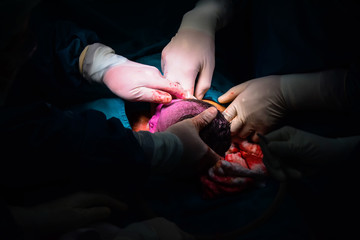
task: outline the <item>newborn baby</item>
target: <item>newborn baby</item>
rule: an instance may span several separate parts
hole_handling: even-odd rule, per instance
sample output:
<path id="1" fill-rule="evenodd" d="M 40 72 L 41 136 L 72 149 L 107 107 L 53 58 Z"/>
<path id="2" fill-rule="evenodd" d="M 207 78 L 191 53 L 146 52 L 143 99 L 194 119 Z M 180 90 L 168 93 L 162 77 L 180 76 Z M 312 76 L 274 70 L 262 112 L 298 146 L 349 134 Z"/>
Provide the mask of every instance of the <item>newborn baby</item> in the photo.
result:
<path id="1" fill-rule="evenodd" d="M 157 106 L 155 113 L 149 122 L 149 132 L 162 132 L 172 125 L 182 120 L 193 117 L 197 115 L 206 109 L 212 106 L 211 104 L 200 100 L 186 99 L 187 100 L 177 99 L 172 101 L 168 104 L 161 104 Z M 231 144 L 230 124 L 219 111 L 217 115 L 213 121 L 200 131 L 200 136 L 204 142 L 218 154 L 224 157 L 226 152 L 229 148 Z"/>
<path id="2" fill-rule="evenodd" d="M 217 117 L 206 127 L 200 131 L 200 137 L 217 153 L 224 158 L 222 159 L 207 172 L 200 176 L 200 180 L 205 198 L 212 198 L 241 192 L 245 190 L 253 187 L 259 183 L 257 180 L 259 177 L 266 176 L 267 171 L 262 161 L 263 156 L 260 146 L 257 144 L 250 143 L 246 140 L 240 140 L 236 142 L 231 142 L 230 124 L 219 111 Z M 187 99 L 187 100 L 177 99 L 168 104 L 161 104 L 157 106 L 155 113 L 148 122 L 148 128 L 150 132 L 160 132 L 164 131 L 170 126 L 184 119 L 193 117 L 213 105 L 205 101 Z"/>

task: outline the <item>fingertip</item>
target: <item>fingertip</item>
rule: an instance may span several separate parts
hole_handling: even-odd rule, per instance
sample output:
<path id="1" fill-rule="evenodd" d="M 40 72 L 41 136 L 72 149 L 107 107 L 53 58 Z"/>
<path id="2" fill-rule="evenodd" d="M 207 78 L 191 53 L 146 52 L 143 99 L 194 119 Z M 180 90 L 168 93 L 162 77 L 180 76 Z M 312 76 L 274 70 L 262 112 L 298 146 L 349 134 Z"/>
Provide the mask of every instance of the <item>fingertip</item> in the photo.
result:
<path id="1" fill-rule="evenodd" d="M 204 96 L 209 89 L 211 85 L 211 79 L 206 81 L 200 82 L 198 82 L 195 90 L 195 97 L 201 100 L 202 100 Z"/>
<path id="2" fill-rule="evenodd" d="M 203 93 L 199 94 L 195 94 L 195 98 L 199 99 L 197 100 L 202 100 L 205 94 Z"/>
<path id="3" fill-rule="evenodd" d="M 218 98 L 218 102 L 221 103 L 228 103 L 228 101 L 226 101 L 226 99 L 225 95 L 226 94 L 222 95 L 219 97 Z"/>
<path id="4" fill-rule="evenodd" d="M 200 160 L 198 164 L 198 169 L 200 172 L 205 170 L 208 171 L 208 169 L 214 166 L 221 158 L 218 154 L 209 147 L 208 148 L 206 152 L 202 158 Z"/>
<path id="5" fill-rule="evenodd" d="M 228 103 L 234 99 L 236 98 L 237 94 L 231 89 L 229 90 L 225 93 L 219 97 L 218 98 L 219 103 L 224 103 L 222 104 Z"/>
<path id="6" fill-rule="evenodd" d="M 200 114 L 202 114 L 202 118 L 205 120 L 206 124 L 206 125 L 210 123 L 217 115 L 218 111 L 215 106 L 214 108 L 213 106 L 205 110 Z"/>
<path id="7" fill-rule="evenodd" d="M 217 115 L 218 110 L 214 107 L 210 107 L 202 112 L 196 116 L 192 118 L 192 121 L 197 130 L 199 131 L 203 128 L 209 124 L 214 120 Z"/>
<path id="8" fill-rule="evenodd" d="M 198 99 L 194 96 L 193 96 L 192 92 L 189 90 L 184 90 L 184 95 L 183 99 Z"/>
<path id="9" fill-rule="evenodd" d="M 236 134 L 237 134 L 242 138 L 246 138 L 247 136 L 244 137 L 244 136 L 240 134 L 240 131 L 242 131 L 244 123 L 243 125 L 243 122 L 237 117 L 236 117 L 232 119 L 230 128 L 231 132 L 231 133 Z"/>
<path id="10" fill-rule="evenodd" d="M 172 96 L 168 93 L 161 91 L 158 90 L 154 91 L 152 95 L 151 100 L 150 102 L 162 104 L 166 104 L 171 102 L 172 100 Z"/>
<path id="11" fill-rule="evenodd" d="M 251 141 L 255 143 L 259 143 L 260 139 L 258 135 L 256 134 L 255 134 L 251 137 Z"/>
<path id="12" fill-rule="evenodd" d="M 257 140 L 259 141 L 257 141 L 260 145 L 263 144 L 268 144 L 268 141 L 266 137 L 260 133 L 256 133 L 255 135 L 257 136 Z"/>
<path id="13" fill-rule="evenodd" d="M 232 116 L 224 110 L 223 112 L 222 110 L 222 114 L 227 121 L 230 122 L 232 120 Z"/>
<path id="14" fill-rule="evenodd" d="M 209 107 L 207 110 L 211 115 L 215 115 L 216 116 L 218 112 L 217 108 L 213 106 Z"/>

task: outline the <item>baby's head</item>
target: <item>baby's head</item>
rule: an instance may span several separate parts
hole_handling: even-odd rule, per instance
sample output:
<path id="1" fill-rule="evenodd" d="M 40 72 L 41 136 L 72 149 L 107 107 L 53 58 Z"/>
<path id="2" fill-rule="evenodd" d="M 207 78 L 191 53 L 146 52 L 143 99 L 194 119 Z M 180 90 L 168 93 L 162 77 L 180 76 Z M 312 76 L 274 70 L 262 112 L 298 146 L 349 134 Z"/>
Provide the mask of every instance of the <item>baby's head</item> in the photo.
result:
<path id="1" fill-rule="evenodd" d="M 187 99 L 185 100 L 181 99 L 177 99 L 172 101 L 168 104 L 160 104 L 156 109 L 155 113 L 149 122 L 149 132 L 161 132 L 166 130 L 170 126 L 182 120 L 193 117 L 204 111 L 206 109 L 212 106 L 211 104 L 200 100 Z M 200 131 L 200 136 L 205 143 L 217 153 L 222 156 L 224 156 L 226 151 L 228 150 L 231 144 L 230 124 L 219 111 L 216 118 L 208 125 Z"/>

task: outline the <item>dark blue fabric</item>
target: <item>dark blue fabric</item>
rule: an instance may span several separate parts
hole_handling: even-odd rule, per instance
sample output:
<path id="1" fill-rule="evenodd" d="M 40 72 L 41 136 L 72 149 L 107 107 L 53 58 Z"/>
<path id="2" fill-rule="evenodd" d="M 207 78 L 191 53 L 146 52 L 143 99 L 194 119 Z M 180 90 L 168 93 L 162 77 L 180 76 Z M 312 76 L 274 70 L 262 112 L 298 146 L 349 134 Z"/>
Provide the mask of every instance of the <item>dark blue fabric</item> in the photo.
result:
<path id="1" fill-rule="evenodd" d="M 148 177 L 150 164 L 130 130 L 125 128 L 119 119 L 108 117 L 98 111 L 85 111 L 75 108 L 71 111 L 67 110 L 80 104 L 99 99 L 116 97 L 104 86 L 99 84 L 90 84 L 82 78 L 78 70 L 78 59 L 83 48 L 87 45 L 99 41 L 99 37 L 94 31 L 81 27 L 81 21 L 71 21 L 79 14 L 78 9 L 72 9 L 63 2 L 44 1 L 34 11 L 30 20 L 30 27 L 35 39 L 37 46 L 36 52 L 20 70 L 9 94 L 5 106 L 0 109 L 1 115 L 0 129 L 2 142 L 4 141 L 4 156 L 1 162 L 1 183 L 9 194 L 8 197 L 20 204 L 30 204 L 47 199 L 32 199 L 31 192 L 53 184 L 58 187 L 51 192 L 56 196 L 78 189 L 98 188 L 100 185 L 106 188 L 125 192 L 139 190 L 141 183 Z M 53 194 L 46 193 L 50 199 Z M 62 186 L 67 183 L 67 187 Z"/>
<path id="2" fill-rule="evenodd" d="M 97 111 L 91 110 L 79 113 L 68 111 L 63 111 L 49 104 L 40 103 L 14 108 L 1 108 L 2 118 L 0 123 L 1 129 L 1 139 L 3 143 L 3 155 L 1 163 L 1 185 L 9 189 L 28 190 L 53 184 L 65 183 L 73 185 L 70 191 L 93 188 L 112 189 L 126 192 L 138 189 L 147 178 L 150 166 L 133 135 L 131 130 L 124 128 L 119 119 L 113 118 L 106 120 L 105 115 Z M 29 204 L 29 202 L 22 202 L 25 193 L 20 191 L 20 198 L 15 200 L 22 204 Z M 67 191 L 54 188 L 53 194 L 59 194 L 56 190 L 60 190 L 61 194 Z"/>

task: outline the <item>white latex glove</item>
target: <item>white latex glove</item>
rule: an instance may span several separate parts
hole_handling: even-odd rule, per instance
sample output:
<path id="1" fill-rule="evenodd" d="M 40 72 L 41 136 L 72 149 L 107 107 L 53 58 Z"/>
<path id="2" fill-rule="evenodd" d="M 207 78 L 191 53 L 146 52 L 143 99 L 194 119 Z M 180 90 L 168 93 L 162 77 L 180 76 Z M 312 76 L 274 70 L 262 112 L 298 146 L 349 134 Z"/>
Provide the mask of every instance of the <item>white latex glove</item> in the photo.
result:
<path id="1" fill-rule="evenodd" d="M 311 73 L 279 75 L 268 76 L 251 80 L 236 86 L 232 88 L 217 100 L 221 103 L 227 103 L 234 100 L 223 112 L 225 118 L 231 122 L 231 130 L 233 135 L 237 135 L 242 138 L 252 135 L 252 140 L 256 142 L 259 140 L 257 134 L 265 134 L 276 127 L 288 111 L 317 110 L 333 110 L 342 111 L 347 107 L 348 101 L 344 82 L 345 80 L 346 71 L 342 69 L 335 69 L 326 71 Z"/>
<path id="2" fill-rule="evenodd" d="M 197 4 L 195 8 L 188 12 L 184 15 L 179 29 L 177 33 L 172 39 L 170 43 L 162 50 L 162 69 L 165 77 L 171 81 L 180 83 L 184 89 L 188 91 L 187 99 L 195 94 L 195 98 L 202 99 L 205 94 L 211 85 L 212 77 L 215 65 L 215 31 L 224 25 L 229 17 L 230 6 L 228 0 L 200 0 Z M 198 75 L 198 79 L 195 88 L 195 81 Z"/>
<path id="3" fill-rule="evenodd" d="M 154 67 L 134 62 L 114 53 L 114 50 L 104 45 L 97 43 L 90 45 L 83 51 L 80 57 L 79 65 L 80 71 L 85 78 L 90 81 L 103 83 L 114 93 L 125 100 L 134 101 L 139 101 L 159 103 L 169 103 L 172 99 L 172 95 L 180 98 L 184 98 L 186 93 L 178 83 L 171 82 L 164 78 L 158 69 Z"/>
<path id="4" fill-rule="evenodd" d="M 278 180 L 284 180 L 288 178 L 300 178 L 307 169 L 330 165 L 341 165 L 345 164 L 349 161 L 348 157 L 353 153 L 360 143 L 360 136 L 347 137 L 343 138 L 327 138 L 310 133 L 287 126 L 285 126 L 260 138 L 260 143 L 264 156 L 263 161 L 270 173 Z"/>
<path id="5" fill-rule="evenodd" d="M 102 221 L 109 217 L 112 211 L 125 211 L 128 207 L 123 203 L 106 195 L 100 194 L 81 192 L 50 202 L 30 207 L 10 207 L 10 210 L 16 222 L 23 230 L 26 236 L 43 236 L 64 233 L 100 221 Z"/>
<path id="6" fill-rule="evenodd" d="M 119 232 L 117 236 L 112 240 L 171 240 L 195 240 L 195 238 L 181 230 L 176 224 L 165 219 L 165 218 L 158 217 L 152 219 L 136 223 L 131 224 Z"/>
<path id="7" fill-rule="evenodd" d="M 232 102 L 223 112 L 223 114 L 228 121 L 231 121 L 231 129 L 232 135 L 242 138 L 246 138 L 250 136 L 254 142 L 258 142 L 258 137 L 257 133 L 264 134 L 271 130 L 274 126 L 278 124 L 285 114 L 286 106 L 280 86 L 280 76 L 274 76 L 276 75 L 251 80 L 236 86 L 230 89 L 223 95 L 218 98 L 219 103 L 225 103 Z"/>
<path id="8" fill-rule="evenodd" d="M 201 100 L 211 85 L 213 72 L 215 67 L 215 48 L 214 37 L 204 32 L 191 29 L 180 29 L 177 34 L 173 37 L 171 41 L 162 51 L 162 69 L 165 77 L 171 81 L 179 83 L 187 92 L 186 98 L 190 98 L 194 95 Z M 199 74 L 198 80 L 195 89 L 195 81 L 198 74 Z"/>

